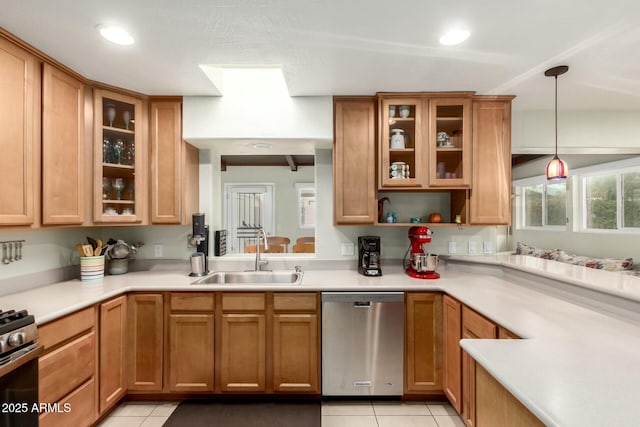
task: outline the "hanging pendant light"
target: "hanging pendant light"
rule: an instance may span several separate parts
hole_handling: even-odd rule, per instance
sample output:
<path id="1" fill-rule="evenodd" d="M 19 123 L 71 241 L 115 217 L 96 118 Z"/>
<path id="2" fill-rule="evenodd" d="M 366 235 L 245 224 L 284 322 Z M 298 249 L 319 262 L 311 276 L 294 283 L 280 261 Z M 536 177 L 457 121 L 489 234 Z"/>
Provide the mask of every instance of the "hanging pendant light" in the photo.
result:
<path id="1" fill-rule="evenodd" d="M 556 66 L 545 71 L 545 76 L 549 77 L 553 76 L 555 80 L 555 153 L 553 159 L 546 165 L 546 179 L 552 181 L 557 181 L 566 179 L 568 170 L 566 163 L 558 157 L 558 142 L 557 109 L 558 111 L 557 102 L 557 78 L 568 71 L 569 67 L 564 65 L 562 66 Z"/>

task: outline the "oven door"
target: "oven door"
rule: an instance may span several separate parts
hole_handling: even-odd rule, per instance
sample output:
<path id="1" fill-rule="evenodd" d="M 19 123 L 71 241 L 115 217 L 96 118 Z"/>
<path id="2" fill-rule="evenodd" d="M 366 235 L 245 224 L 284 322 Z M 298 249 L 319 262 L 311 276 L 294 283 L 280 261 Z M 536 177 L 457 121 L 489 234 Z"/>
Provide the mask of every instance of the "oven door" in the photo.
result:
<path id="1" fill-rule="evenodd" d="M 38 399 L 38 357 L 42 352 L 42 346 L 38 345 L 27 349 L 24 353 L 10 361 L 0 366 L 0 426 L 15 427 L 37 427 L 39 414 L 37 409 Z"/>

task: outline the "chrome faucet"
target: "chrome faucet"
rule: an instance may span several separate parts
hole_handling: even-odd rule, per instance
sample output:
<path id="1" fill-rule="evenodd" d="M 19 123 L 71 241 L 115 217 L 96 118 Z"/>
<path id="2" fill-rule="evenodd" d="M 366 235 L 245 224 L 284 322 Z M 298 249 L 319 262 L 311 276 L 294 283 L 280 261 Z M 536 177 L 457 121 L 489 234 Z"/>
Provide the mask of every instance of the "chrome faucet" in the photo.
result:
<path id="1" fill-rule="evenodd" d="M 262 237 L 264 243 L 264 247 L 265 251 L 268 250 L 268 246 L 267 237 L 265 232 L 263 228 L 259 228 L 256 235 L 257 239 L 256 246 L 256 251 L 255 268 L 254 266 L 255 271 L 263 271 L 263 267 L 267 265 L 269 261 L 260 259 L 260 241 Z"/>

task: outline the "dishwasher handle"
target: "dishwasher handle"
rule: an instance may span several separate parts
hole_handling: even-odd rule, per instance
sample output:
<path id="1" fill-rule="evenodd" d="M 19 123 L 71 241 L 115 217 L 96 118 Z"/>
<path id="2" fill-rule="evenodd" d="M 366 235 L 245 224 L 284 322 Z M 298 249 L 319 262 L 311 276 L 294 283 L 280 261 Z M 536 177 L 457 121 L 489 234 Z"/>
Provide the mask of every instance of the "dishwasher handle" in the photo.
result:
<path id="1" fill-rule="evenodd" d="M 371 308 L 372 304 L 372 302 L 370 301 L 356 301 L 352 303 L 355 308 Z"/>

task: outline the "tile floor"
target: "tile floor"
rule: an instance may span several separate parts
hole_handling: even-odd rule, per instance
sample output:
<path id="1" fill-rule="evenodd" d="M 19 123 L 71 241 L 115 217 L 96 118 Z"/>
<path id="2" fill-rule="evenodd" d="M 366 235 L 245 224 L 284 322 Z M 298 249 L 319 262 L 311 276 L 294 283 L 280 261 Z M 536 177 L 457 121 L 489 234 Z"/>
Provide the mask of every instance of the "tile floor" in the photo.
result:
<path id="1" fill-rule="evenodd" d="M 462 420 L 448 403 L 440 402 L 400 402 L 378 401 L 328 401 L 322 403 L 322 427 L 464 427 Z M 161 427 L 177 406 L 179 402 L 125 402 L 116 408 L 98 427 Z"/>

